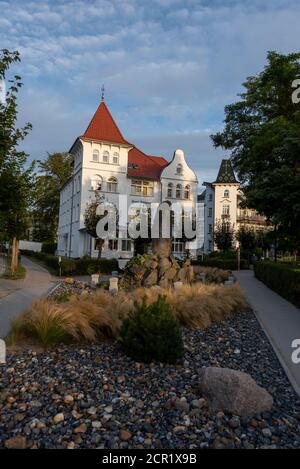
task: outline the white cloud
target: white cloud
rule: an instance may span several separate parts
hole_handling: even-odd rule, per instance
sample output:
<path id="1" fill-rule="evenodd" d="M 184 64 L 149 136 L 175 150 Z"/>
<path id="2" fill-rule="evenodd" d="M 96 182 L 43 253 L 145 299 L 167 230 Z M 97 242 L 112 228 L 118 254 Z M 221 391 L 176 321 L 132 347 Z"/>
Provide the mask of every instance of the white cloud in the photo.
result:
<path id="1" fill-rule="evenodd" d="M 22 63 L 18 70 L 24 77 L 25 85 L 20 117 L 35 121 L 34 131 L 26 144 L 33 154 L 46 152 L 52 148 L 69 147 L 77 131 L 81 132 L 96 107 L 102 82 L 107 87 L 107 101 L 126 135 L 149 135 L 149 147 L 160 153 L 173 151 L 174 144 L 187 147 L 197 168 L 211 171 L 218 166 L 219 153 L 213 150 L 206 128 L 221 127 L 224 105 L 233 101 L 246 77 L 261 70 L 265 62 L 266 53 L 270 48 L 285 53 L 299 49 L 298 35 L 300 14 L 300 6 L 296 0 L 274 0 L 267 2 L 244 0 L 227 2 L 216 0 L 211 2 L 195 0 L 155 0 L 148 2 L 141 0 L 118 0 L 30 1 L 13 0 L 0 3 L 0 46 L 20 50 L 22 54 Z"/>

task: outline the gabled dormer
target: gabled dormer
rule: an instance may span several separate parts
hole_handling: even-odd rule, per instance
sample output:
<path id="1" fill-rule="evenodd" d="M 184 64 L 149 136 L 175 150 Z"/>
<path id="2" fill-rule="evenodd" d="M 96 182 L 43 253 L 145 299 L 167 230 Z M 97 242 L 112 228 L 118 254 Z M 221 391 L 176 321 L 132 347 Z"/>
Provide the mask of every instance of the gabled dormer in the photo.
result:
<path id="1" fill-rule="evenodd" d="M 198 181 L 196 173 L 190 168 L 185 159 L 184 151 L 178 148 L 174 153 L 173 159 L 171 161 L 163 170 L 161 174 L 161 178 L 163 199 L 182 199 L 189 200 L 196 199 L 196 193 Z"/>

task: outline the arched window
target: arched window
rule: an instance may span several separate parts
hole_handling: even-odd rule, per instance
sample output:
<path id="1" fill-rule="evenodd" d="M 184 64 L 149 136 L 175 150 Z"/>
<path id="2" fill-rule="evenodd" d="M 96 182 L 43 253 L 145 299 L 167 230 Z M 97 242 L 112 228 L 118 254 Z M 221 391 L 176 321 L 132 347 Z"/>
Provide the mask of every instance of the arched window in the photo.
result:
<path id="1" fill-rule="evenodd" d="M 113 155 L 113 164 L 119 164 L 119 153 L 115 152 Z"/>
<path id="2" fill-rule="evenodd" d="M 173 184 L 171 183 L 169 183 L 167 187 L 167 196 L 168 198 L 172 198 L 173 196 Z"/>
<path id="3" fill-rule="evenodd" d="M 116 178 L 114 177 L 110 177 L 107 182 L 107 191 L 110 192 L 117 192 L 117 188 L 118 182 Z"/>
<path id="4" fill-rule="evenodd" d="M 103 154 L 103 162 L 105 163 L 109 163 L 109 153 L 108 151 L 104 151 Z"/>
<path id="5" fill-rule="evenodd" d="M 93 149 L 93 153 L 92 158 L 93 162 L 99 162 L 99 152 L 96 148 L 94 151 Z"/>
<path id="6" fill-rule="evenodd" d="M 182 169 L 183 169 L 181 164 L 178 164 L 176 169 L 176 173 L 179 175 L 183 174 L 182 173 Z"/>
<path id="7" fill-rule="evenodd" d="M 177 184 L 176 189 L 176 199 L 181 199 L 181 196 L 182 188 L 181 184 Z"/>
<path id="8" fill-rule="evenodd" d="M 229 190 L 225 189 L 227 190 L 224 190 L 224 198 L 229 198 Z"/>
<path id="9" fill-rule="evenodd" d="M 101 176 L 99 175 L 94 175 L 91 179 L 91 186 L 92 190 L 97 191 L 101 190 L 102 189 L 103 181 Z"/>
<path id="10" fill-rule="evenodd" d="M 190 199 L 190 185 L 186 185 L 185 187 L 184 194 L 184 198 L 186 199 Z"/>

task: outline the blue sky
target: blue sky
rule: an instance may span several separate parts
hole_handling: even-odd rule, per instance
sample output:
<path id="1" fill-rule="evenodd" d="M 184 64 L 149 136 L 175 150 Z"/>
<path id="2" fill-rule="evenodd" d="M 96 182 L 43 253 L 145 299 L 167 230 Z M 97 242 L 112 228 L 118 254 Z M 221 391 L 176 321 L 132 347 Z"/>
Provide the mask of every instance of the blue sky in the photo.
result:
<path id="1" fill-rule="evenodd" d="M 26 1 L 18 0 L 0 1 L 0 48 L 18 49 L 22 55 L 22 63 L 13 69 L 22 75 L 24 84 L 20 97 L 20 125 L 29 120 L 33 125 L 33 130 L 23 146 L 34 158 L 44 158 L 47 151 L 67 151 L 75 138 L 84 131 L 99 102 L 102 82 L 106 89 L 106 102 L 126 138 L 133 142 L 146 152 L 162 155 L 169 159 L 178 146 L 183 149 L 189 162 L 196 170 L 201 182 L 215 177 L 223 151 L 213 149 L 209 135 L 222 127 L 224 106 L 234 101 L 246 77 L 259 72 L 264 67 L 267 50 L 274 50 L 284 53 L 300 50 L 299 24 L 300 20 L 300 3 L 296 0 L 207 1 L 197 0 L 76 0 Z"/>

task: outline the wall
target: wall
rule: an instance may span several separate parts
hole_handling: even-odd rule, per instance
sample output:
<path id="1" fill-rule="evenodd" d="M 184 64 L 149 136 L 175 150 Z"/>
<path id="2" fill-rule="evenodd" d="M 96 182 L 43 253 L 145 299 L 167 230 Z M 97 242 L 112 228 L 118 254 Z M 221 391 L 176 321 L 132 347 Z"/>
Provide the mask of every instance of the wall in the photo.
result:
<path id="1" fill-rule="evenodd" d="M 37 242 L 22 240 L 20 240 L 19 243 L 19 249 L 22 250 L 30 250 L 36 252 L 41 252 L 42 244 L 41 242 Z"/>

